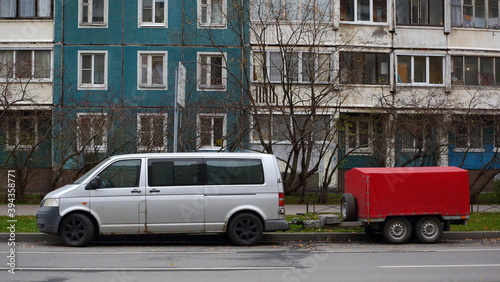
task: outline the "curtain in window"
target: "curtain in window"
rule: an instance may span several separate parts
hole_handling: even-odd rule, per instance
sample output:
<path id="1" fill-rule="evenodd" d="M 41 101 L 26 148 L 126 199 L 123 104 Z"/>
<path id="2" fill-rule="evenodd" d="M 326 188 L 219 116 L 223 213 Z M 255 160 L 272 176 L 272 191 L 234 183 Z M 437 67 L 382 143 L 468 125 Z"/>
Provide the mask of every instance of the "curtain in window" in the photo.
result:
<path id="1" fill-rule="evenodd" d="M 13 74 L 13 68 L 12 70 L 13 64 L 13 51 L 0 51 L 0 78 L 8 78 L 6 77 L 12 78 Z"/>
<path id="2" fill-rule="evenodd" d="M 16 0 L 0 0 L 0 17 L 15 17 L 16 15 Z"/>
<path id="3" fill-rule="evenodd" d="M 104 22 L 104 0 L 93 0 L 92 9 L 92 22 Z"/>
<path id="4" fill-rule="evenodd" d="M 105 55 L 94 55 L 94 84 L 104 84 L 105 64 Z"/>
<path id="5" fill-rule="evenodd" d="M 223 24 L 223 16 L 224 18 L 223 11 L 223 5 L 222 0 L 212 0 L 212 12 L 211 23 L 214 24 Z"/>
<path id="6" fill-rule="evenodd" d="M 461 10 L 461 0 L 451 0 L 451 25 L 454 26 L 461 26 L 461 21 L 462 17 Z"/>
<path id="7" fill-rule="evenodd" d="M 157 85 L 162 85 L 164 84 L 163 79 L 163 56 L 153 56 L 152 59 L 152 84 Z"/>
<path id="8" fill-rule="evenodd" d="M 51 17 L 51 0 L 38 0 L 38 17 Z"/>
<path id="9" fill-rule="evenodd" d="M 34 77 L 37 78 L 50 78 L 50 61 L 51 63 L 50 56 L 51 52 L 48 50 L 44 50 L 42 51 L 35 51 L 35 70 Z"/>
<path id="10" fill-rule="evenodd" d="M 35 17 L 35 0 L 25 0 L 17 2 L 19 3 L 19 16 L 22 17 Z"/>

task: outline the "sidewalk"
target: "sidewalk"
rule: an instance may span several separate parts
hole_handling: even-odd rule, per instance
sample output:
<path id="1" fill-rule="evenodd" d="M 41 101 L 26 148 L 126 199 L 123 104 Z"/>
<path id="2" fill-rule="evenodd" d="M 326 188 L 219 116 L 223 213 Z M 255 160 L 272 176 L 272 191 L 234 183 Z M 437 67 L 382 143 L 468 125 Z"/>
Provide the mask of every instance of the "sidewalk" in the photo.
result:
<path id="1" fill-rule="evenodd" d="M 310 213 L 314 212 L 323 213 L 340 213 L 340 206 L 336 205 L 309 205 L 286 205 L 285 208 L 286 214 L 291 215 L 295 215 L 298 213 Z M 15 210 L 17 215 L 35 215 L 38 210 L 39 206 L 37 205 L 16 205 Z M 474 205 L 473 208 L 473 212 L 500 212 L 500 205 Z M 0 205 L 0 216 L 4 216 L 8 214 L 8 209 L 7 205 Z"/>

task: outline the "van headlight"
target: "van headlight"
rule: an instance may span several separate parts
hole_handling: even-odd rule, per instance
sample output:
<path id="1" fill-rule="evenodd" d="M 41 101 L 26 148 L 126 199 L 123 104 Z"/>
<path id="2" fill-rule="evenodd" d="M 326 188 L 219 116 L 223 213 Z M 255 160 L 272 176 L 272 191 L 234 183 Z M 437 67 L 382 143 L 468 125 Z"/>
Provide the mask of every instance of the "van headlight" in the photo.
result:
<path id="1" fill-rule="evenodd" d="M 42 201 L 41 206 L 50 207 L 58 207 L 59 205 L 59 199 L 57 198 L 47 198 Z"/>

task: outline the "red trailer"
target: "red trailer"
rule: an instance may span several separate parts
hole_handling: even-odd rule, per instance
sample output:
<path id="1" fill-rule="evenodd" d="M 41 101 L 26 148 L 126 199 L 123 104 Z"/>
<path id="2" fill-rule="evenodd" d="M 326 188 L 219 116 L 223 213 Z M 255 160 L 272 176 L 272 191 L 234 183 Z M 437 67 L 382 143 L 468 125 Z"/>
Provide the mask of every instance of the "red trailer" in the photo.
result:
<path id="1" fill-rule="evenodd" d="M 456 167 L 406 167 L 402 168 L 355 168 L 348 171 L 345 175 L 345 191 L 341 204 L 341 210 L 344 221 L 361 221 L 366 231 L 370 236 L 382 236 L 388 243 L 406 243 L 413 233 L 418 240 L 425 243 L 433 243 L 438 241 L 442 234 L 443 230 L 448 231 L 451 224 L 466 224 L 470 214 L 469 197 L 469 183 L 467 171 Z"/>

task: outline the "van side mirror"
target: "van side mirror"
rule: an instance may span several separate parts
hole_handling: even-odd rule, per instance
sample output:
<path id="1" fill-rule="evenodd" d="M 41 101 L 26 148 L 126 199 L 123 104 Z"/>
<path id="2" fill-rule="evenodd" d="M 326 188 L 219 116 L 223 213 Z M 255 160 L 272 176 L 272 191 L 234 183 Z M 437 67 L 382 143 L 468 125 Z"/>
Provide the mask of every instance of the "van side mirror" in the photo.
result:
<path id="1" fill-rule="evenodd" d="M 101 188 L 101 180 L 100 176 L 97 176 L 91 180 L 85 187 L 85 190 L 94 190 L 98 188 Z"/>

